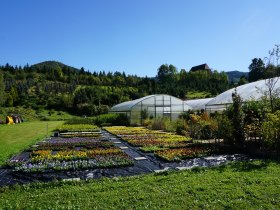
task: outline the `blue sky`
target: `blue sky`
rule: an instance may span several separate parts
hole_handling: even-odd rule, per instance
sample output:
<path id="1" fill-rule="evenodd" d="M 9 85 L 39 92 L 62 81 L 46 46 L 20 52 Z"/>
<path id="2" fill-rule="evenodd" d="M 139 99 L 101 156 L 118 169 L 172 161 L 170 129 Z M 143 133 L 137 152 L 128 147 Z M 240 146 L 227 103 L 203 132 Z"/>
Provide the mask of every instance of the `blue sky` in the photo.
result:
<path id="1" fill-rule="evenodd" d="M 280 29 L 279 25 L 280 15 L 280 0 L 274 0 L 124 0 L 15 0 L 1 0 L 0 23 L 0 64 L 25 65 L 26 63 L 33 64 L 48 60 L 55 60 L 79 68 L 83 67 L 87 70 L 94 71 L 124 71 L 128 74 L 136 74 L 140 76 L 155 76 L 160 65 L 165 63 L 175 65 L 179 70 L 183 68 L 189 70 L 192 66 L 204 63 L 208 63 L 211 68 L 221 71 L 229 71 L 234 70 L 247 71 L 253 57 L 258 57 L 262 58 L 268 55 L 268 51 L 273 48 L 275 44 L 280 44 Z"/>

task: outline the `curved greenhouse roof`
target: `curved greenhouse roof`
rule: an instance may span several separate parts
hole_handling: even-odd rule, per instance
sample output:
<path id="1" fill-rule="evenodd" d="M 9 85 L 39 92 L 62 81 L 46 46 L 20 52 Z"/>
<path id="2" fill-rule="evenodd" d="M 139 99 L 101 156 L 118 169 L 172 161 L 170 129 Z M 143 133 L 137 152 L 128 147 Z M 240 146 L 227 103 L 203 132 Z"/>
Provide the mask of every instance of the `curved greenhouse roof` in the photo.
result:
<path id="1" fill-rule="evenodd" d="M 171 96 L 164 94 L 158 94 L 156 95 L 150 95 L 134 100 L 121 103 L 114 106 L 109 110 L 112 112 L 125 112 L 129 111 L 135 106 L 145 100 L 154 97 L 162 97 L 166 96 L 171 98 L 173 99 L 172 102 L 178 103 L 183 103 L 183 101 L 181 99 Z M 185 110 L 191 109 L 191 107 L 187 105 L 183 105 L 185 106 Z"/>
<path id="2" fill-rule="evenodd" d="M 205 98 L 203 99 L 196 99 L 184 101 L 185 103 L 186 104 L 192 108 L 194 110 L 198 110 L 205 109 L 205 105 L 214 98 Z"/>
<path id="3" fill-rule="evenodd" d="M 110 112 L 117 113 L 125 113 L 129 120 L 131 125 L 143 125 L 144 120 L 148 119 L 163 118 L 168 118 L 172 120 L 178 119 L 181 113 L 192 108 L 185 103 L 185 102 L 178 98 L 169 95 L 162 94 L 150 95 L 136 100 L 124 102 L 114 106 L 110 110 Z"/>
<path id="4" fill-rule="evenodd" d="M 257 100 L 261 99 L 268 90 L 267 81 L 269 80 L 262 80 L 258 81 L 239 86 L 236 89 L 238 94 L 239 94 L 243 101 Z M 226 108 L 227 105 L 233 103 L 232 98 L 232 93 L 234 92 L 235 88 L 226 91 L 217 96 L 211 100 L 206 104 L 206 109 L 208 110 L 212 109 L 219 110 Z M 276 77 L 274 78 L 273 78 L 275 83 L 274 90 L 277 90 L 280 86 L 280 77 Z"/>
<path id="5" fill-rule="evenodd" d="M 131 108 L 143 100 L 147 99 L 148 98 L 155 96 L 153 95 L 148 95 L 150 96 L 146 96 L 135 100 L 129 101 L 124 102 L 116 105 L 111 108 L 110 111 L 117 112 L 123 112 L 130 111 Z"/>

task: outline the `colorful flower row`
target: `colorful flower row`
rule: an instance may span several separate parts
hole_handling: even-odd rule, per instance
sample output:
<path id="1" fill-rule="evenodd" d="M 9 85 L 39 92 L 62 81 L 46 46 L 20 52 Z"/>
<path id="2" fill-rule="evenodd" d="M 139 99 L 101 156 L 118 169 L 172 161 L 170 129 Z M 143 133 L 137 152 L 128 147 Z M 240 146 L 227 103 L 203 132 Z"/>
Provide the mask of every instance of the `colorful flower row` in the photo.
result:
<path id="1" fill-rule="evenodd" d="M 188 142 L 191 139 L 184 136 L 177 135 L 170 133 L 162 132 L 151 130 L 141 127 L 119 127 L 107 127 L 106 129 L 110 132 L 121 137 L 123 140 L 134 146 L 140 147 L 141 150 L 145 152 L 152 152 L 165 149 L 171 148 L 175 148 L 186 147 Z"/>
<path id="2" fill-rule="evenodd" d="M 143 136 L 141 135 L 128 135 L 120 137 L 122 138 L 122 139 L 127 141 L 132 140 L 168 140 L 173 141 L 171 140 L 178 141 L 183 141 L 190 140 L 190 138 L 187 138 L 183 136 L 171 134 L 164 134 L 158 135 L 150 134 L 148 135 Z"/>
<path id="3" fill-rule="evenodd" d="M 31 162 L 33 163 L 38 162 L 42 162 L 48 160 L 54 160 L 65 161 L 72 160 L 85 159 L 94 158 L 97 156 L 104 156 L 104 157 L 113 155 L 117 155 L 121 156 L 126 154 L 119 149 L 117 148 L 110 148 L 108 149 L 96 149 L 83 151 L 73 150 L 66 150 L 55 153 L 51 150 L 43 150 L 33 151 L 31 154 Z"/>
<path id="4" fill-rule="evenodd" d="M 69 142 L 59 142 L 55 143 L 47 142 L 38 144 L 37 147 L 32 147 L 31 150 L 52 150 L 56 151 L 61 150 L 67 150 L 72 149 L 79 148 L 79 150 L 86 149 L 103 148 L 107 148 L 114 147 L 114 143 L 110 142 L 85 141 L 83 142 L 73 142 L 75 143 Z"/>
<path id="5" fill-rule="evenodd" d="M 90 138 L 84 137 L 86 138 L 78 137 L 68 138 L 52 137 L 52 138 L 47 140 L 48 143 L 62 143 L 77 144 L 85 142 L 97 142 L 106 140 L 107 139 L 100 137 L 94 138 Z"/>
<path id="6" fill-rule="evenodd" d="M 96 157 L 92 159 L 82 160 L 83 159 L 78 160 L 68 161 L 50 160 L 42 162 L 36 163 L 30 163 L 32 162 L 25 163 L 19 166 L 15 167 L 15 171 L 32 172 L 56 171 L 67 170 L 81 170 L 88 169 L 101 168 L 120 167 L 133 165 L 133 161 L 129 156 L 125 155 L 113 155 L 109 156 L 96 156 Z"/>
<path id="7" fill-rule="evenodd" d="M 147 134 L 164 133 L 161 131 L 150 130 L 143 127 L 133 127 L 117 126 L 113 126 L 111 127 L 105 127 L 106 130 L 111 133 L 115 135 L 122 135 L 120 136 L 126 135 L 139 134 L 139 135 L 143 134 Z"/>
<path id="8" fill-rule="evenodd" d="M 187 146 L 187 142 L 181 141 L 173 141 L 155 140 L 131 140 L 127 142 L 133 146 L 142 147 L 146 147 L 155 146 L 168 148 L 175 147 L 185 147 Z"/>
<path id="9" fill-rule="evenodd" d="M 159 157 L 165 160 L 170 161 L 182 160 L 183 159 L 191 158 L 204 156 L 212 152 L 213 152 L 213 150 L 209 148 L 203 147 L 189 147 L 187 148 L 169 149 L 165 150 L 157 151 L 154 153 Z"/>
<path id="10" fill-rule="evenodd" d="M 80 137 L 86 137 L 97 138 L 101 137 L 101 133 L 97 132 L 74 132 L 76 133 L 70 132 L 72 133 L 68 132 L 66 133 L 60 133 L 59 136 L 63 138 L 67 138 Z"/>

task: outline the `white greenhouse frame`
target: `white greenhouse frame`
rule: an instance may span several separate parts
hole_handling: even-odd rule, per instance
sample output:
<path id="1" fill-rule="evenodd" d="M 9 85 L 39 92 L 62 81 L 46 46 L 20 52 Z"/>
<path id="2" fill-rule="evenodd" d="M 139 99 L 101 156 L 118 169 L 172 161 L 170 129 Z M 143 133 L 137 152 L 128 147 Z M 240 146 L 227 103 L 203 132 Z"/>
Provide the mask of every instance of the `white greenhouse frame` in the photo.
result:
<path id="1" fill-rule="evenodd" d="M 155 95 L 151 95 L 138 99 L 121 103 L 112 107 L 110 110 L 111 113 L 122 113 L 126 114 L 130 121 L 130 125 L 143 125 L 143 113 L 144 111 L 148 118 L 169 118 L 170 120 L 174 120 L 178 119 L 179 115 L 183 112 L 191 109 L 191 107 L 187 105 L 184 101 L 178 98 L 169 95 L 161 94 L 157 94 Z"/>
<path id="2" fill-rule="evenodd" d="M 268 94 L 269 89 L 268 88 L 268 83 L 269 79 L 265 80 L 262 80 L 250 83 L 236 87 L 237 93 L 241 98 L 243 102 L 245 102 L 253 100 L 259 100 L 267 94 Z M 232 98 L 232 93 L 234 93 L 235 89 L 236 88 L 232 88 L 232 89 L 226 91 L 220 94 L 208 102 L 205 107 L 205 110 L 209 112 L 221 111 L 226 109 L 233 103 Z M 275 81 L 274 82 L 273 92 L 279 92 L 280 88 L 280 77 L 276 77 L 271 79 Z"/>

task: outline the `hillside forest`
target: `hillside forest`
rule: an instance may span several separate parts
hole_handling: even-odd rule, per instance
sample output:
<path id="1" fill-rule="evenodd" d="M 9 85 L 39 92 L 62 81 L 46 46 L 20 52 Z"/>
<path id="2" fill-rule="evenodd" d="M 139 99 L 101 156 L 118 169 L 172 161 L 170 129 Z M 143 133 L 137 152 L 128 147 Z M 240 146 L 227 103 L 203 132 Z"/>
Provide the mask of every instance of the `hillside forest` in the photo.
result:
<path id="1" fill-rule="evenodd" d="M 29 66 L 28 64 L 24 66 L 13 66 L 8 64 L 0 66 L 0 107 L 28 107 L 37 110 L 50 109 L 67 111 L 67 112 L 78 115 L 96 115 L 108 112 L 109 107 L 124 101 L 133 100 L 151 94 L 158 94 L 162 93 L 172 95 L 182 99 L 188 99 L 214 96 L 236 85 L 248 83 L 247 79 L 251 82 L 266 77 L 262 73 L 264 65 L 261 59 L 254 58 L 249 68 L 249 79 L 244 75 L 237 79 L 233 79 L 239 83 L 234 83 L 230 75 L 224 72 L 199 70 L 194 72 L 183 69 L 179 70 L 173 65 L 163 64 L 157 70 L 157 75 L 154 77 L 141 77 L 134 75 L 127 75 L 123 72 L 109 72 L 101 71 L 99 72 L 86 70 L 82 67 L 80 70 L 55 61 L 49 61 Z M 235 74 L 239 72 L 232 72 Z"/>

